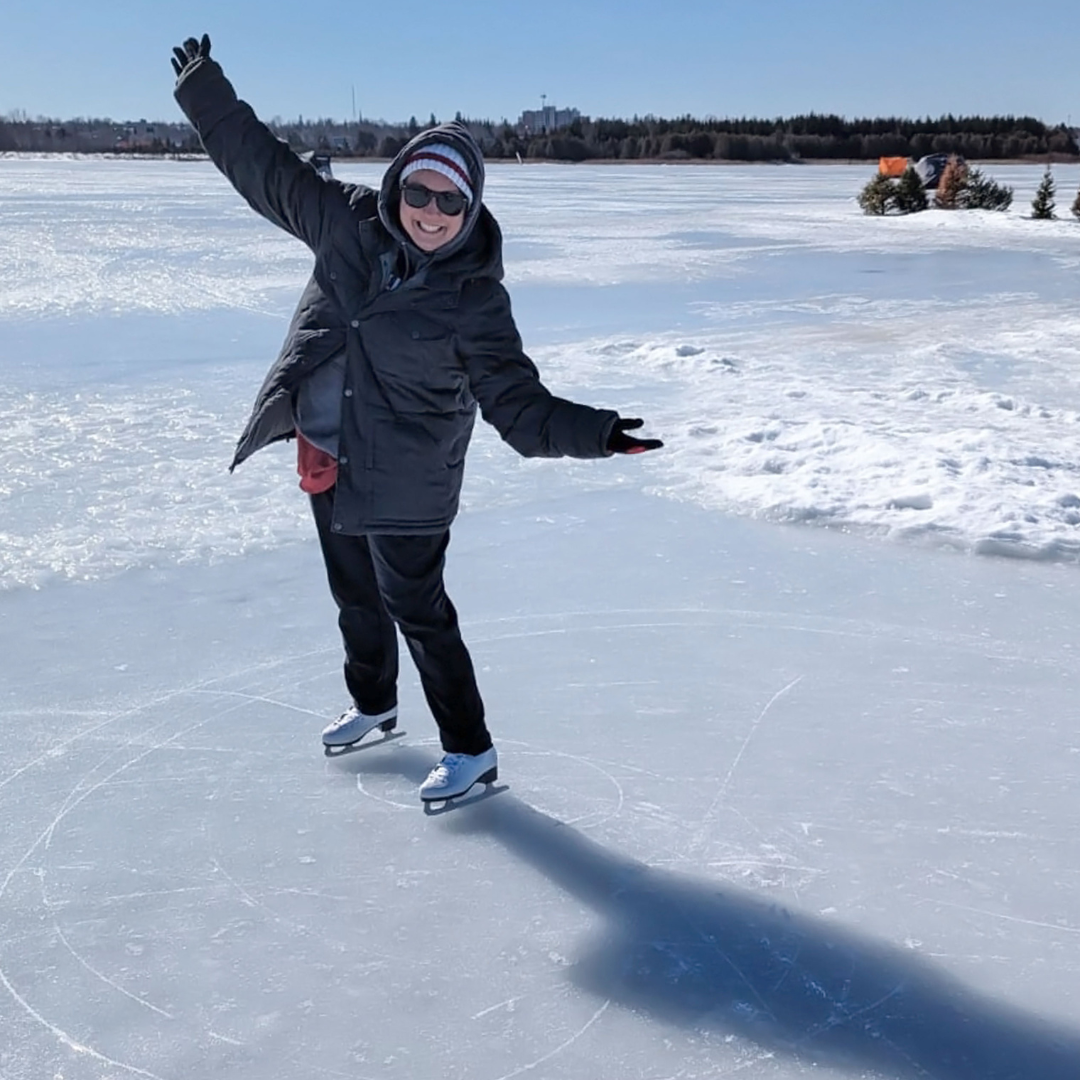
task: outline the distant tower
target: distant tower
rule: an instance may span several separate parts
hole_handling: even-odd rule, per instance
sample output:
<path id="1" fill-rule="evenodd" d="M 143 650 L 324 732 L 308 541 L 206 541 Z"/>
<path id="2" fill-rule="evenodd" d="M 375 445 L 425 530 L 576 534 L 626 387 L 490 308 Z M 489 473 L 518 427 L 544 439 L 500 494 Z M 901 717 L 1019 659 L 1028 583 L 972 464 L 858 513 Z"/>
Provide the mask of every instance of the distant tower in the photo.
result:
<path id="1" fill-rule="evenodd" d="M 541 133 L 546 134 L 548 129 L 546 110 L 546 94 L 541 93 L 541 100 L 542 105 L 541 112 Z"/>

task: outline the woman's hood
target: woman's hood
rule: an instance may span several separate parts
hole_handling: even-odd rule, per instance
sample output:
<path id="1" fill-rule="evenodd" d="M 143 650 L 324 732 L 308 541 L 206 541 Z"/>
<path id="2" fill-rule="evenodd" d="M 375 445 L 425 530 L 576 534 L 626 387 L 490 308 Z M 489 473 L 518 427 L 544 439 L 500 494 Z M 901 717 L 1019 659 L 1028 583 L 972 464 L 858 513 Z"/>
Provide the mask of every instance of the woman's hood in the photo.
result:
<path id="1" fill-rule="evenodd" d="M 420 264 L 441 262 L 459 252 L 468 252 L 469 272 L 475 275 L 502 277 L 501 240 L 498 224 L 482 204 L 485 174 L 483 156 L 477 143 L 466 127 L 456 120 L 429 129 L 412 138 L 395 157 L 384 175 L 378 200 L 378 214 L 383 225 L 397 241 L 409 251 L 411 259 Z M 467 163 L 474 198 L 465 211 L 465 218 L 461 230 L 453 240 L 431 253 L 425 253 L 415 246 L 401 227 L 398 212 L 400 196 L 400 176 L 406 162 L 417 150 L 434 143 L 447 143 L 459 151 Z"/>

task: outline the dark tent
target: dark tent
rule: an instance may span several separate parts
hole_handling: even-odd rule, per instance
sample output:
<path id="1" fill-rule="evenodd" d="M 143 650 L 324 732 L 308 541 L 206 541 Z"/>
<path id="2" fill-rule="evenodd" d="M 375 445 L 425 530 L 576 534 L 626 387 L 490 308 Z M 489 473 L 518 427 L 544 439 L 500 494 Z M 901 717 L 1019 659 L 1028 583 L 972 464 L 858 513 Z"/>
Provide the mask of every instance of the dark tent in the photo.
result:
<path id="1" fill-rule="evenodd" d="M 924 156 L 915 163 L 914 169 L 922 181 L 924 189 L 936 189 L 949 159 L 955 156 L 962 164 L 965 160 L 959 155 L 941 153 Z"/>

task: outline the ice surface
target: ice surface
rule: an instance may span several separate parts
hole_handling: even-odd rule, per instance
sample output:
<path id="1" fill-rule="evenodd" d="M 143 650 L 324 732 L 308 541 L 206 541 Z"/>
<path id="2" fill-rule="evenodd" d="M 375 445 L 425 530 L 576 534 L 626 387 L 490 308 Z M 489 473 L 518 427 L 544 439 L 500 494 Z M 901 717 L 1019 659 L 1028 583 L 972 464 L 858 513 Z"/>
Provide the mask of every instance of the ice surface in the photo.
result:
<path id="1" fill-rule="evenodd" d="M 966 552 L 993 538 L 978 513 L 1035 512 L 1050 491 L 1075 491 L 1075 346 L 1067 335 L 1075 226 L 996 217 L 867 222 L 850 202 L 865 169 L 493 169 L 490 197 L 508 232 L 515 307 L 534 353 L 557 388 L 647 419 L 669 445 L 661 455 L 601 462 L 523 462 L 486 434 L 473 447 L 467 506 L 455 528 L 448 577 L 480 675 L 507 791 L 445 815 L 425 817 L 415 791 L 438 751 L 411 668 L 402 681 L 403 739 L 334 760 L 322 757 L 317 732 L 343 704 L 334 613 L 287 454 L 270 451 L 228 478 L 223 465 L 306 267 L 302 254 L 249 219 L 203 166 L 0 161 L 0 226 L 51 213 L 53 234 L 86 243 L 96 279 L 85 291 L 57 254 L 40 262 L 0 249 L 4 424 L 0 429 L 0 732 L 0 1079 L 5 1080 L 400 1078 L 635 1080 L 727 1076 L 1070 1080 L 1080 1074 L 1077 776 L 1076 523 L 1044 517 L 1001 544 L 1055 550 L 1058 562 L 989 558 L 875 538 L 942 506 L 946 484 L 927 455 L 949 444 L 959 509 L 935 530 Z M 149 276 L 98 256 L 114 225 L 184 275 L 174 304 Z M 846 531 L 777 524 L 808 504 Z M 1002 169 L 1023 209 L 1040 171 Z M 215 234 L 237 262 L 217 280 Z M 884 494 L 896 505 L 867 520 L 855 512 Z M 27 285 L 16 305 L 7 296 L 20 256 Z"/>

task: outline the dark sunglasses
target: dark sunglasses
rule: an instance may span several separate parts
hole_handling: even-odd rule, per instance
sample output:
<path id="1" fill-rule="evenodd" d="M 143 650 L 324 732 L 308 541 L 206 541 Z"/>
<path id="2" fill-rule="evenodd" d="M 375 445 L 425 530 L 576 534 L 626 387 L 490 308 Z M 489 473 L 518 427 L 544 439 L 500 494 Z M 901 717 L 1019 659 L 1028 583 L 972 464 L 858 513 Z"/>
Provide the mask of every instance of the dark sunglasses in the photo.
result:
<path id="1" fill-rule="evenodd" d="M 443 191 L 434 191 L 420 184 L 414 183 L 405 183 L 402 188 L 402 197 L 409 206 L 417 209 L 426 207 L 434 197 L 438 210 L 445 215 L 452 217 L 460 215 L 465 208 L 467 204 L 464 194 L 457 190 Z"/>

